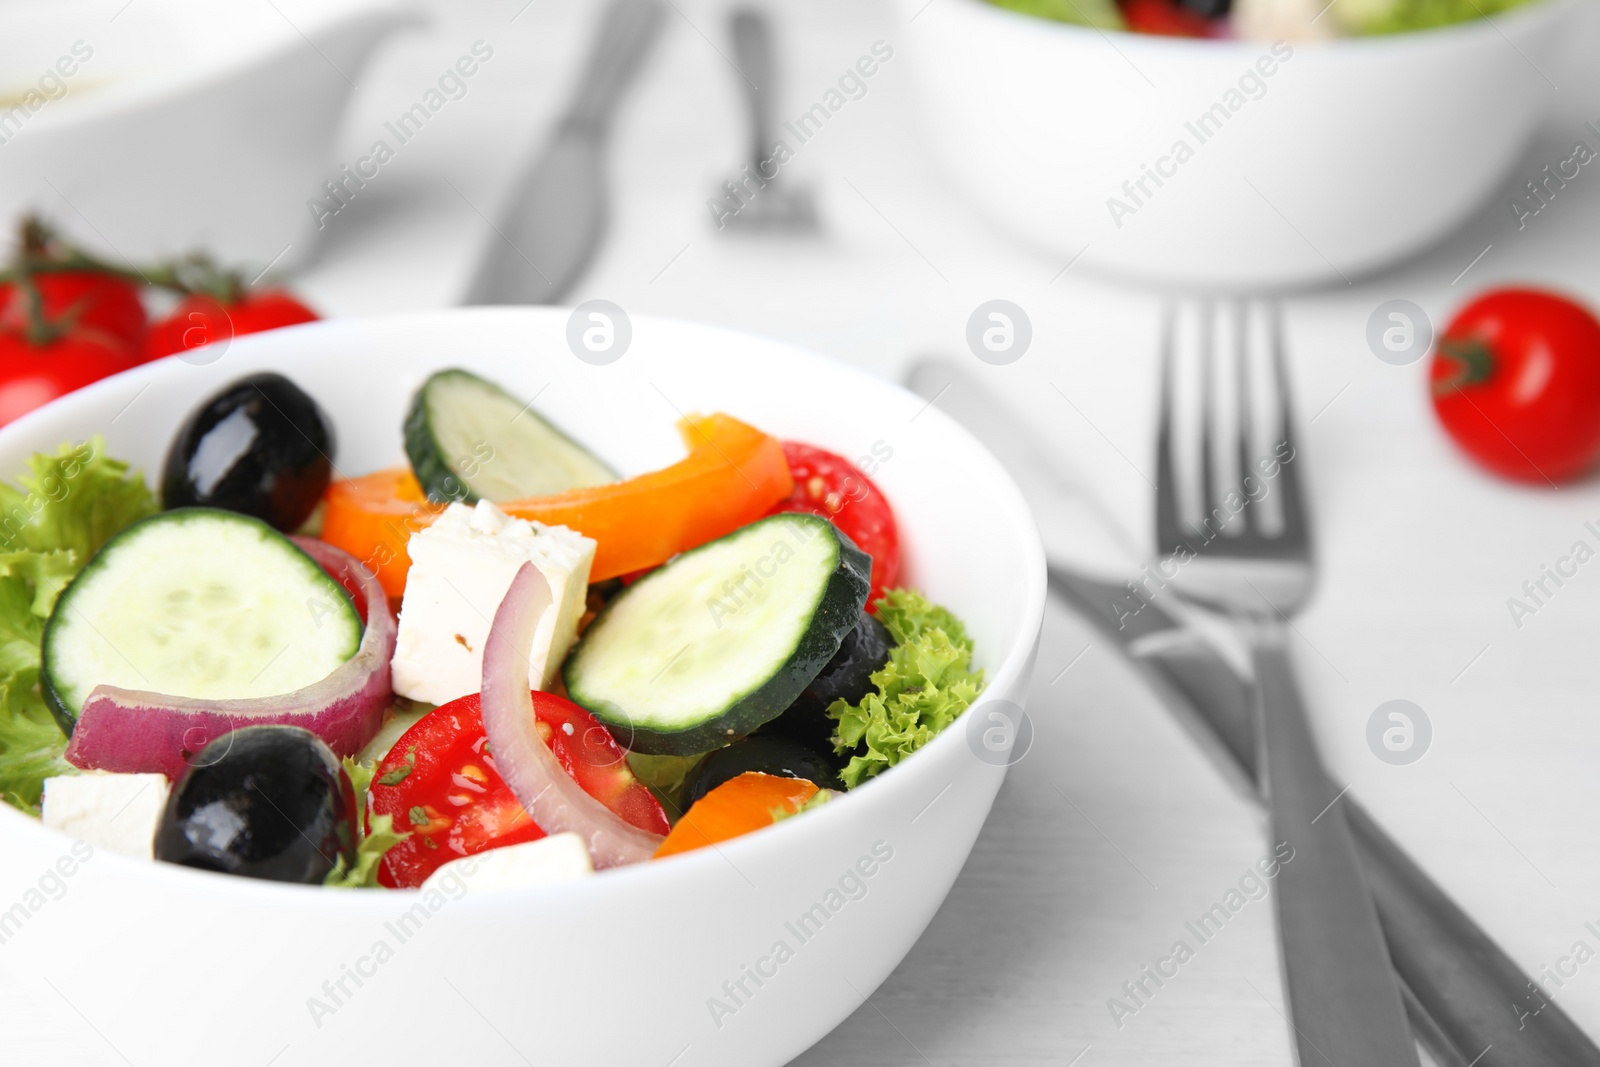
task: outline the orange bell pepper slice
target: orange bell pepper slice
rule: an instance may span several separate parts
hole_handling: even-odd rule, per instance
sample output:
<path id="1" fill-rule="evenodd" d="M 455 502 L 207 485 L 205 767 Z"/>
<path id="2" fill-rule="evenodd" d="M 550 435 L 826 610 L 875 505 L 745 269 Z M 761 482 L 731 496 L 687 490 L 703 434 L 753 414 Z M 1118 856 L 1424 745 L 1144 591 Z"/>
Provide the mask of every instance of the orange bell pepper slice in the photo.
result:
<path id="1" fill-rule="evenodd" d="M 660 565 L 677 553 L 718 538 L 761 517 L 771 505 L 791 493 L 793 484 L 781 442 L 725 414 L 687 418 L 678 425 L 690 455 L 672 466 L 618 483 L 501 505 L 508 515 L 572 528 L 599 542 L 590 580 L 597 581 Z"/>
<path id="2" fill-rule="evenodd" d="M 713 845 L 772 825 L 782 813 L 794 814 L 819 792 L 817 785 L 807 780 L 769 775 L 758 772 L 746 772 L 716 787 L 695 803 L 671 831 L 653 855 L 658 858 Z"/>
<path id="3" fill-rule="evenodd" d="M 411 535 L 431 524 L 443 508 L 430 502 L 409 468 L 396 468 L 331 483 L 323 498 L 324 514 L 320 538 L 358 558 L 375 574 L 388 597 L 401 598 L 410 564 L 407 545 Z"/>
<path id="4" fill-rule="evenodd" d="M 780 441 L 728 415 L 685 418 L 679 428 L 690 454 L 674 465 L 622 482 L 498 505 L 513 516 L 571 528 L 598 541 L 590 580 L 596 581 L 660 565 L 675 554 L 714 539 L 760 518 L 774 503 L 790 495 L 793 483 Z M 429 525 L 442 509 L 428 501 L 409 470 L 391 470 L 334 483 L 326 493 L 322 539 L 353 554 L 372 569 L 391 598 L 401 596 L 410 562 L 405 548 L 411 534 Z"/>

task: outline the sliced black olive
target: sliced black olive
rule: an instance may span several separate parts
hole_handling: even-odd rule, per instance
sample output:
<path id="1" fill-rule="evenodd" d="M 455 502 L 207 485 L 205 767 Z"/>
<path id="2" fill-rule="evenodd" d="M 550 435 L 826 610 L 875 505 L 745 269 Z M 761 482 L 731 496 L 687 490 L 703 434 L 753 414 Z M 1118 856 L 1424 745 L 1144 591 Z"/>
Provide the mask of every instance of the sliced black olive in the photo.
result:
<path id="1" fill-rule="evenodd" d="M 786 737 L 755 735 L 708 754 L 686 774 L 680 801 L 685 811 L 712 789 L 744 773 L 752 771 L 782 777 L 806 779 L 825 789 L 843 790 L 832 762 L 817 752 Z"/>
<path id="2" fill-rule="evenodd" d="M 870 676 L 887 662 L 893 639 L 884 626 L 863 610 L 854 629 L 847 634 L 836 654 L 810 684 L 781 715 L 761 728 L 759 734 L 787 737 L 821 753 L 826 753 L 836 766 L 844 766 L 849 756 L 835 757 L 831 738 L 836 724 L 825 712 L 836 698 L 854 704 L 875 689 Z"/>
<path id="3" fill-rule="evenodd" d="M 297 727 L 267 725 L 242 728 L 216 739 L 191 758 L 191 764 L 173 790 L 155 836 L 155 859 L 202 869 L 260 879 L 319 885 L 343 852 L 349 861 L 354 839 L 351 824 L 355 803 L 352 787 L 337 757 L 314 733 Z"/>
<path id="4" fill-rule="evenodd" d="M 168 509 L 192 506 L 214 507 L 252 515 L 287 533 L 299 527 L 312 512 L 330 482 L 334 442 L 331 426 L 316 402 L 290 380 L 276 373 L 260 373 L 238 380 L 205 402 L 184 422 L 165 460 L 162 484 L 163 505 Z"/>

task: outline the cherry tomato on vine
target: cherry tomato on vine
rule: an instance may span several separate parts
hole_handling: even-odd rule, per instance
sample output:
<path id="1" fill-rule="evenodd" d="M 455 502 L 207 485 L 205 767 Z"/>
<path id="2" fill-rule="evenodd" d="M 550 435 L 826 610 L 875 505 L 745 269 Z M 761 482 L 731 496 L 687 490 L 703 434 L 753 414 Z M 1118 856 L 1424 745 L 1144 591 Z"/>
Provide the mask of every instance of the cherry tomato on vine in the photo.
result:
<path id="1" fill-rule="evenodd" d="M 138 286 L 119 276 L 91 270 L 40 270 L 29 277 L 40 298 L 37 313 L 44 323 L 97 332 L 108 342 L 138 353 L 144 341 L 148 322 Z M 0 284 L 0 333 L 26 334 L 33 320 L 28 298 L 23 288 L 15 283 Z"/>
<path id="2" fill-rule="evenodd" d="M 811 445 L 785 441 L 783 448 L 795 485 L 790 497 L 776 504 L 768 514 L 795 512 L 813 514 L 829 519 L 863 551 L 871 555 L 873 562 L 868 605 L 869 612 L 886 589 L 896 586 L 900 568 L 900 550 L 896 522 L 886 498 L 871 480 L 849 460 Z"/>
<path id="3" fill-rule="evenodd" d="M 50 401 L 103 378 L 135 366 L 139 361 L 124 348 L 99 335 L 74 332 L 40 346 L 33 345 L 19 334 L 0 333 L 0 427 Z"/>
<path id="4" fill-rule="evenodd" d="M 1534 289 L 1508 288 L 1483 293 L 1460 310 L 1437 342 L 1430 370 L 1433 402 L 1440 421 L 1459 446 L 1482 466 L 1503 477 L 1540 483 L 1560 483 L 1591 471 L 1600 457 L 1600 323 L 1586 307 L 1564 296 Z"/>
<path id="5" fill-rule="evenodd" d="M 209 294 L 197 293 L 187 296 L 164 318 L 151 326 L 145 345 L 145 359 L 154 359 L 191 350 L 209 344 L 229 341 L 234 337 L 317 320 L 319 316 L 300 300 L 284 290 L 265 289 L 248 292 L 239 300 L 225 304 Z"/>

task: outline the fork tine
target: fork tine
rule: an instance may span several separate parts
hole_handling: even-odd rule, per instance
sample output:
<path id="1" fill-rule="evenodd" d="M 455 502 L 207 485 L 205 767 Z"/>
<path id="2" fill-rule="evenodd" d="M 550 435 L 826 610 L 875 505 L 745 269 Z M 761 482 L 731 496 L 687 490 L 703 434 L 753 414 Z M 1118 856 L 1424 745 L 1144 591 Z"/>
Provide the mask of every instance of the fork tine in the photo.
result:
<path id="1" fill-rule="evenodd" d="M 1249 308 L 1244 299 L 1239 297 L 1234 303 L 1234 330 L 1235 374 L 1237 395 L 1235 458 L 1239 480 L 1238 492 L 1247 499 L 1237 518 L 1239 525 L 1239 536 L 1252 537 L 1251 511 L 1254 503 L 1248 499 L 1248 483 L 1253 469 L 1250 385 L 1251 377 Z M 1260 525 L 1258 516 L 1254 524 L 1258 529 Z"/>
<path id="2" fill-rule="evenodd" d="M 1161 352 L 1160 410 L 1158 415 L 1157 448 L 1156 525 L 1157 555 L 1164 556 L 1176 550 L 1183 540 L 1179 530 L 1177 493 L 1172 445 L 1176 312 L 1174 304 L 1168 304 L 1165 311 Z"/>
<path id="3" fill-rule="evenodd" d="M 1287 373 L 1281 309 L 1275 301 L 1269 304 L 1267 311 L 1271 351 L 1270 364 L 1275 383 L 1274 392 L 1278 409 L 1278 434 L 1273 444 L 1275 449 L 1281 451 L 1277 479 L 1281 500 L 1282 530 L 1277 539 L 1286 550 L 1303 549 L 1309 541 L 1309 526 L 1305 510 L 1297 460 L 1298 456 L 1291 429 L 1292 413 Z"/>

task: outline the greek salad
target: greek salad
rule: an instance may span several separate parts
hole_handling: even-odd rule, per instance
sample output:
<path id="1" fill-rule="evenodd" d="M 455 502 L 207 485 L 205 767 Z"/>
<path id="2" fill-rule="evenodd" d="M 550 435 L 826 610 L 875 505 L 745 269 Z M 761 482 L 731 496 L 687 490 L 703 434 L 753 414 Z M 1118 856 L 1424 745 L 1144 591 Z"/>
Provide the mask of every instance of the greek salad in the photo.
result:
<path id="1" fill-rule="evenodd" d="M 893 509 L 862 466 L 811 445 L 781 441 L 726 413 L 683 419 L 684 457 L 666 467 L 627 478 L 519 397 L 464 369 L 429 376 L 396 430 L 410 464 L 353 478 L 335 477 L 336 435 L 315 399 L 275 372 L 242 377 L 201 404 L 179 425 L 154 491 L 97 438 L 35 457 L 15 486 L 0 484 L 0 797 L 62 831 L 133 856 L 245 877 L 344 888 L 414 888 L 470 862 L 475 886 L 532 886 L 711 846 L 810 810 L 905 760 L 958 718 L 984 685 L 965 627 L 949 612 L 899 584 L 900 546 Z"/>
<path id="2" fill-rule="evenodd" d="M 1530 0 L 1344 0 L 1336 4 L 1323 0 L 987 0 L 999 7 L 1059 22 L 1165 36 L 1295 42 L 1351 36 L 1383 35 L 1427 29 L 1488 17 L 1522 5 Z"/>

